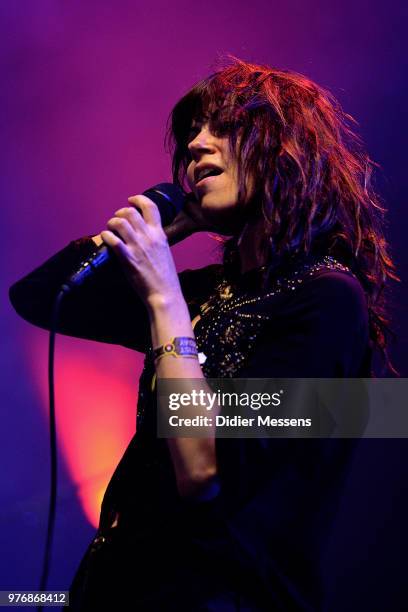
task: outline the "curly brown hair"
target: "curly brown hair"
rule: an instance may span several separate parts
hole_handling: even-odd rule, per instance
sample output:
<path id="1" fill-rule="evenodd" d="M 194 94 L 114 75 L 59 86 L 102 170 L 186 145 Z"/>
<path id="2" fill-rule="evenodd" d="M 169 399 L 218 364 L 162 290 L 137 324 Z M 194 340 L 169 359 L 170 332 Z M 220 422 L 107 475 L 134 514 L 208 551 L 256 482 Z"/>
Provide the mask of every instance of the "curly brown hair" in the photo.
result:
<path id="1" fill-rule="evenodd" d="M 380 349 L 391 369 L 386 350 L 389 327 L 384 288 L 389 277 L 398 281 L 382 228 L 385 210 L 372 186 L 371 175 L 376 164 L 371 160 L 354 130 L 355 120 L 344 112 L 332 94 L 301 74 L 262 65 L 255 65 L 230 56 L 228 63 L 194 86 L 174 107 L 169 119 L 168 141 L 172 150 L 173 181 L 185 190 L 186 171 L 192 157 L 187 147 L 193 120 L 208 121 L 211 132 L 221 136 L 228 136 L 231 151 L 236 155 L 239 169 L 239 186 L 238 203 L 252 215 L 258 211 L 263 217 L 263 243 L 268 263 L 287 261 L 288 257 L 324 252 L 348 265 L 361 282 L 367 297 L 370 319 L 370 336 L 374 345 Z M 224 262 L 233 261 L 238 237 L 233 237 L 225 245 Z"/>

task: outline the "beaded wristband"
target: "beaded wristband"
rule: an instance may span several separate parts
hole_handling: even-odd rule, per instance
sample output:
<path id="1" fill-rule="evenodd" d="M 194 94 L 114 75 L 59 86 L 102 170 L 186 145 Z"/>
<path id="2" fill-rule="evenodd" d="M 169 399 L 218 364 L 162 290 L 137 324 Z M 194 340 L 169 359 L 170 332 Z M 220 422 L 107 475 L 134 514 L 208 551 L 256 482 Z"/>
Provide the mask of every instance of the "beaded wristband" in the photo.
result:
<path id="1" fill-rule="evenodd" d="M 198 354 L 196 340 L 190 337 L 175 337 L 167 343 L 162 345 L 155 349 L 153 349 L 153 359 L 155 360 L 168 355 L 176 357 L 183 357 L 198 358 Z"/>

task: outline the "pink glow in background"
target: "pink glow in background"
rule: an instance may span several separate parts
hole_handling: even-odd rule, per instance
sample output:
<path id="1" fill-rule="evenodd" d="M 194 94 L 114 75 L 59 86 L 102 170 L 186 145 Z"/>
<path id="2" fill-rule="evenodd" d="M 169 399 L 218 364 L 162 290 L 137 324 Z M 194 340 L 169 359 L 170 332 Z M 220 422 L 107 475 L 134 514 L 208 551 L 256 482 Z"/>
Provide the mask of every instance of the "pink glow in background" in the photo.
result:
<path id="1" fill-rule="evenodd" d="M 390 234 L 401 276 L 407 263 L 404 246 L 406 231 L 405 139 L 401 123 L 406 107 L 405 76 L 402 69 L 404 31 L 401 7 L 398 2 L 355 2 L 293 1 L 278 3 L 256 0 L 249 2 L 129 2 L 7 2 L 0 6 L 2 26 L 2 180 L 2 346 L 3 400 L 1 513 L 8 528 L 2 534 L 3 558 L 7 560 L 0 576 L 0 589 L 37 588 L 42 558 L 49 487 L 46 368 L 48 334 L 18 319 L 7 300 L 7 287 L 76 237 L 101 232 L 113 211 L 126 203 L 126 198 L 170 177 L 170 161 L 163 148 L 166 121 L 171 107 L 190 85 L 210 72 L 218 56 L 228 52 L 248 60 L 303 72 L 331 90 L 357 119 L 371 155 L 382 165 L 385 177 L 379 185 L 390 209 Z M 134 431 L 137 386 L 142 356 L 123 348 L 60 337 L 57 342 L 57 415 L 60 457 L 60 486 L 56 537 L 50 586 L 67 589 L 78 561 L 93 533 L 104 488 Z M 179 269 L 204 265 L 217 255 L 214 241 L 204 234 L 184 242 L 173 249 Z M 401 315 L 408 304 L 406 289 L 397 290 L 395 314 L 401 344 L 394 351 L 396 363 L 404 375 L 407 329 Z M 372 537 L 370 525 L 354 536 L 357 564 L 362 562 Z M 343 531 L 352 511 L 344 508 Z M 389 509 L 383 504 L 383 519 Z M 385 479 L 389 488 L 396 482 Z"/>

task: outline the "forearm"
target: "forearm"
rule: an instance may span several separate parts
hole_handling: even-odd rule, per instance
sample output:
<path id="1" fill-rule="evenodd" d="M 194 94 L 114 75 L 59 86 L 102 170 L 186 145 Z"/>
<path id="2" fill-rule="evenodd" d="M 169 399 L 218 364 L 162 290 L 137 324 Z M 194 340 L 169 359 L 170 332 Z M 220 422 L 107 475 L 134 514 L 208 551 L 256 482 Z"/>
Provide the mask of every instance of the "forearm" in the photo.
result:
<path id="1" fill-rule="evenodd" d="M 179 491 L 182 496 L 193 496 L 202 494 L 210 485 L 217 473 L 215 446 L 215 436 L 203 438 L 169 438 L 168 443 L 176 475 Z M 165 344 L 172 338 L 177 336 L 194 337 L 193 331 L 187 306 L 181 293 L 177 293 L 170 297 L 153 300 L 148 308 L 151 328 L 152 346 L 156 347 Z M 156 360 L 156 374 L 158 378 L 166 378 L 200 380 L 200 387 L 206 391 L 210 391 L 197 358 L 167 356 Z M 183 392 L 193 391 L 193 384 L 186 380 Z M 209 416 L 204 406 L 201 408 L 202 416 Z"/>
<path id="2" fill-rule="evenodd" d="M 81 262 L 90 257 L 96 248 L 90 237 L 86 237 L 73 241 L 15 283 L 10 288 L 10 300 L 17 313 L 26 320 L 35 325 L 48 329 L 50 325 L 53 305 L 62 285 L 73 272 L 80 266 Z M 63 312 L 60 317 L 61 327 L 69 326 L 70 321 L 64 321 Z M 63 310 L 66 302 L 63 302 Z"/>
<path id="3" fill-rule="evenodd" d="M 64 297 L 61 306 L 57 331 L 62 334 L 104 342 L 118 344 L 145 351 L 149 344 L 149 322 L 145 306 L 128 283 L 123 273 L 112 259 L 111 265 L 107 265 L 103 271 Z M 79 268 L 80 264 L 94 253 L 100 240 L 95 236 L 73 241 L 27 275 L 12 285 L 10 289 L 10 300 L 17 313 L 26 320 L 33 324 L 46 329 L 50 329 L 52 310 L 55 299 L 63 283 Z"/>

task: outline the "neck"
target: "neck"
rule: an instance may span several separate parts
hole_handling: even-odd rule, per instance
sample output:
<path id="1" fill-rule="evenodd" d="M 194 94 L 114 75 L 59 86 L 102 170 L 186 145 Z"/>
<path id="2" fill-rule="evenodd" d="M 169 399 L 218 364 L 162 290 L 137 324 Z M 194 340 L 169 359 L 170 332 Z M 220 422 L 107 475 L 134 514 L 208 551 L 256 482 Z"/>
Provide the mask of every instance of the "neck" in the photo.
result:
<path id="1" fill-rule="evenodd" d="M 248 222 L 245 226 L 238 241 L 238 249 L 240 261 L 240 271 L 243 273 L 259 267 L 265 264 L 266 257 L 262 247 L 262 242 L 263 234 L 260 221 L 250 223 Z"/>

